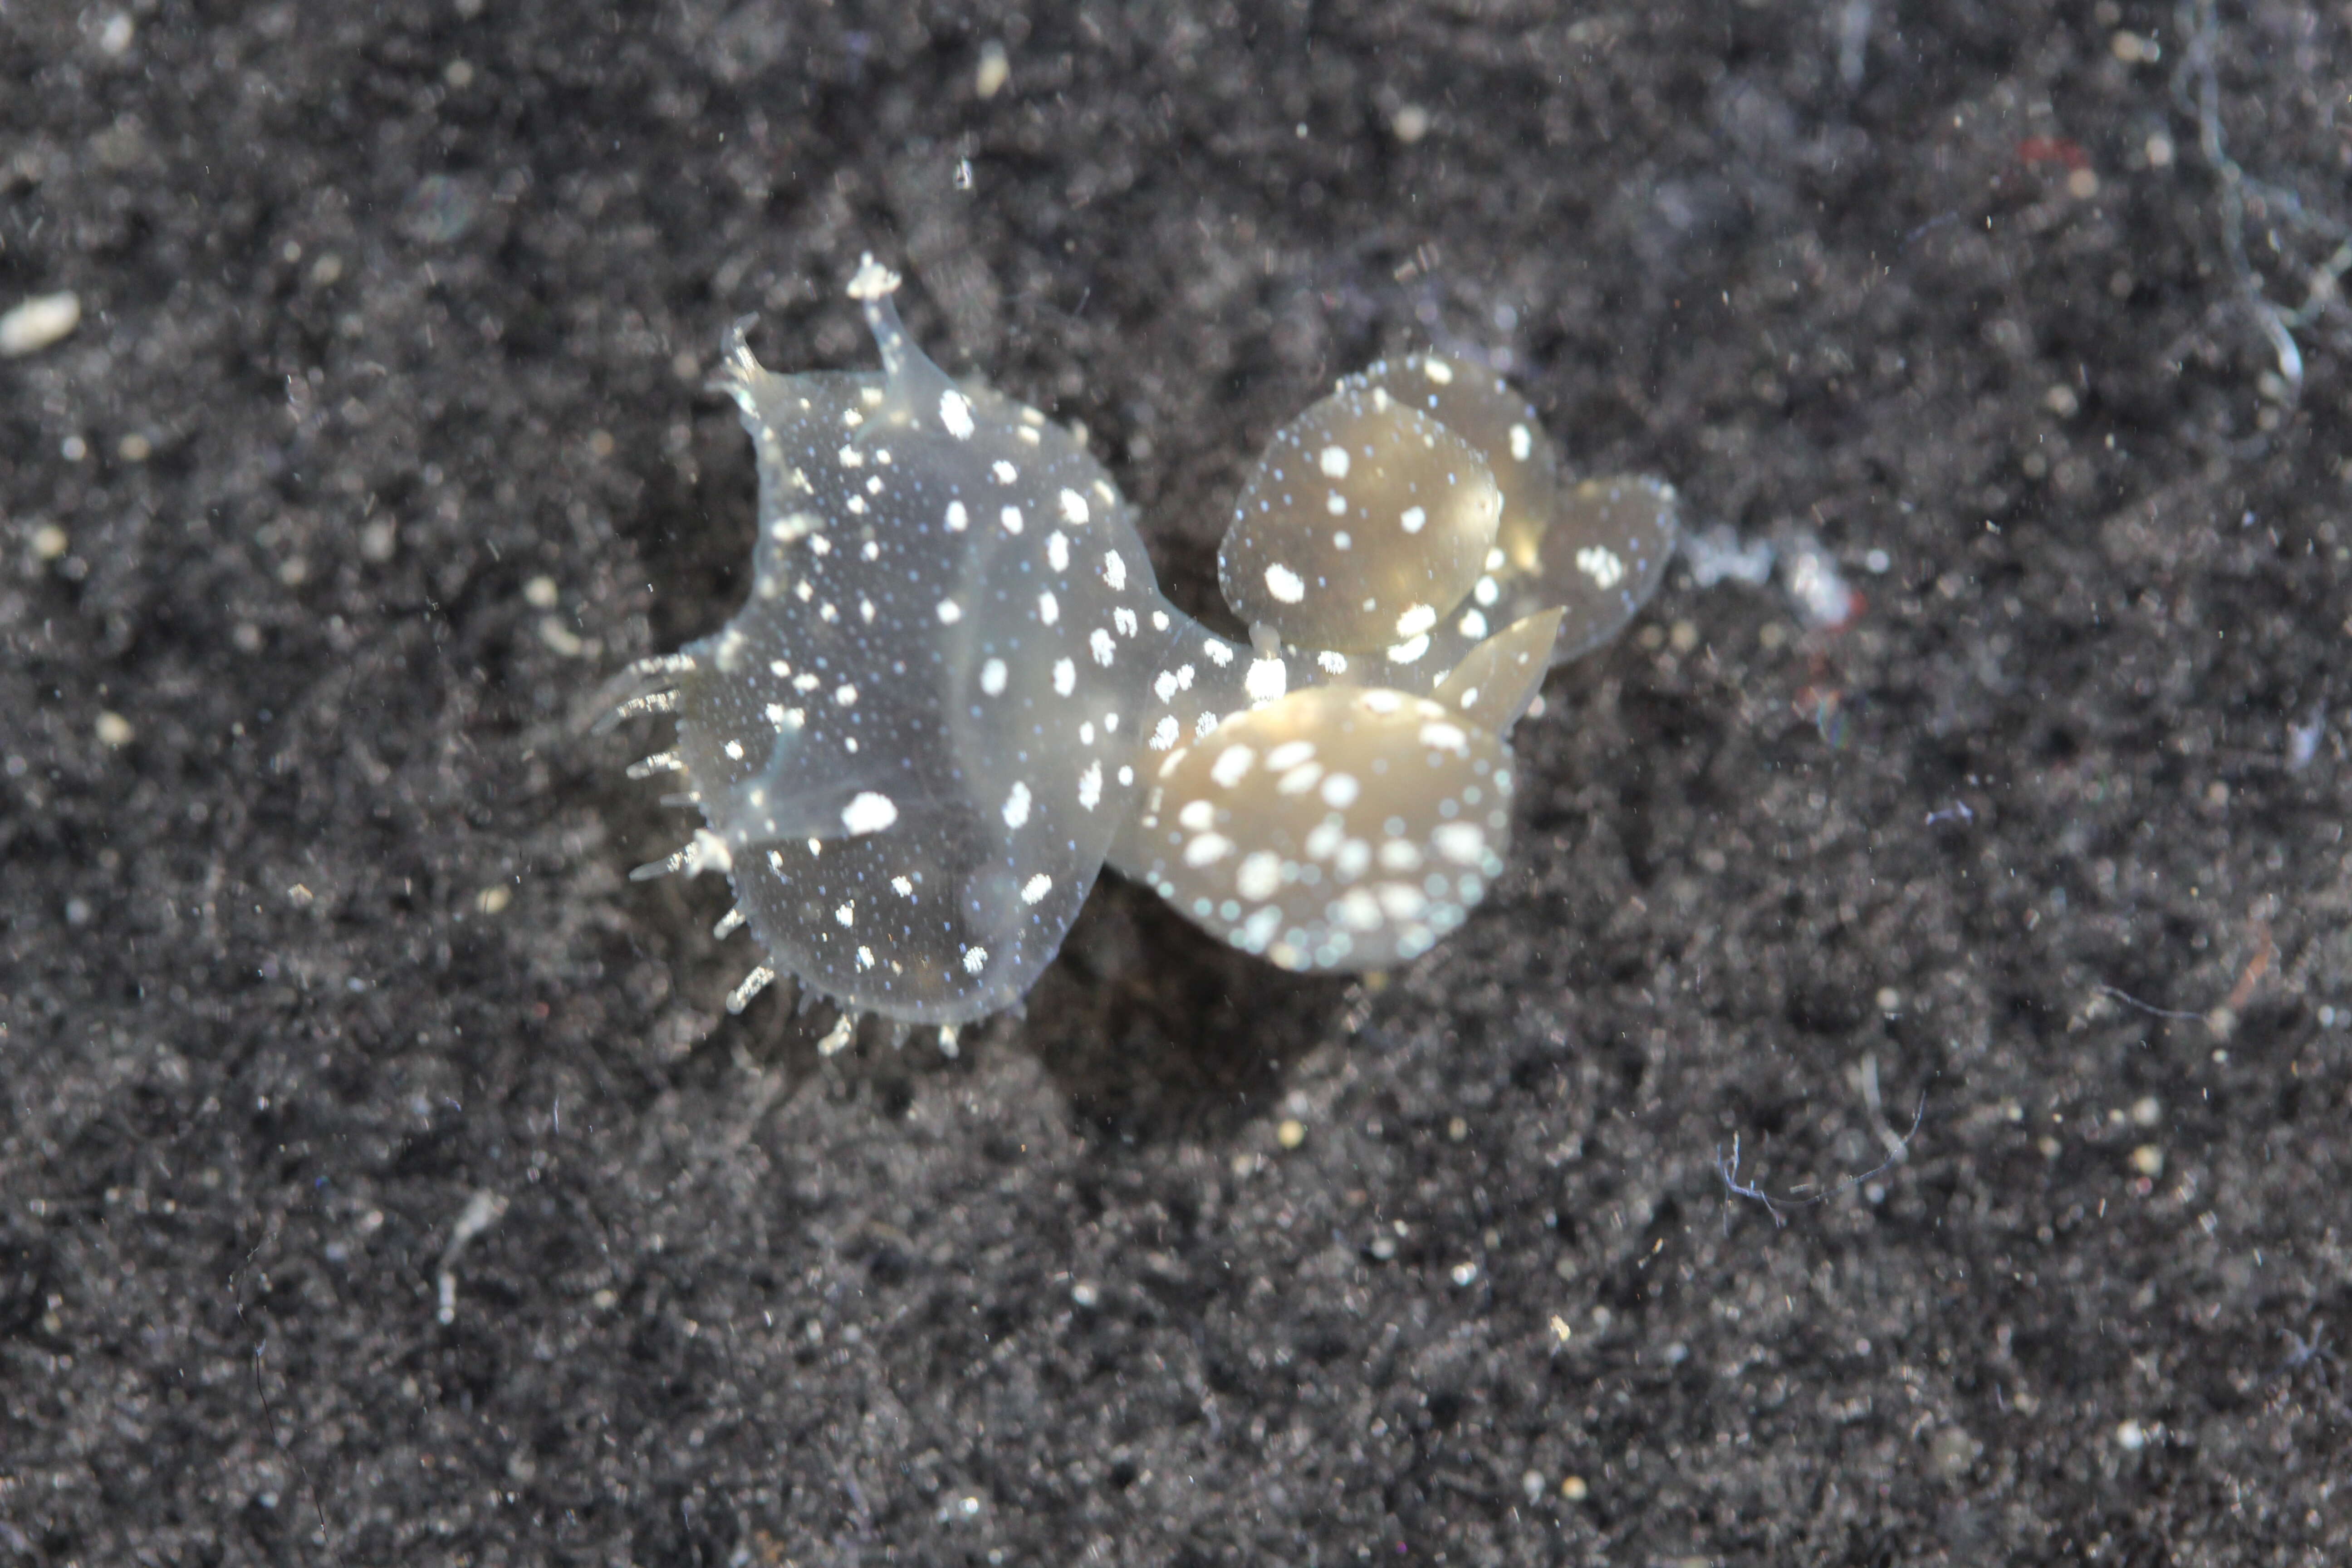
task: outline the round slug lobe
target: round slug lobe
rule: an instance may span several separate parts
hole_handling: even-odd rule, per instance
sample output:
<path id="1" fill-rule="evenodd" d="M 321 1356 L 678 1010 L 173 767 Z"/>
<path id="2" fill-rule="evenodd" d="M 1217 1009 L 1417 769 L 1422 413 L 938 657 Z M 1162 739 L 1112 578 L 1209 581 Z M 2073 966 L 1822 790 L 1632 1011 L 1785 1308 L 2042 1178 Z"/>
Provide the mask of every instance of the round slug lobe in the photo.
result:
<path id="1" fill-rule="evenodd" d="M 1291 970 L 1343 972 L 1379 969 L 1416 958 L 1460 924 L 1500 872 L 1508 838 L 1512 789 L 1509 754 L 1496 735 L 1437 702 L 1385 688 L 1310 688 L 1232 719 L 1159 767 L 1141 836 L 1150 847 L 1144 879 L 1193 921 L 1236 946 Z"/>
<path id="2" fill-rule="evenodd" d="M 1508 584 L 1507 610 L 1524 616 L 1540 607 L 1559 606 L 1565 611 L 1551 658 L 1562 663 L 1606 643 L 1618 635 L 1654 594 L 1679 543 L 1678 498 L 1670 484 L 1647 477 L 1617 474 L 1580 481 L 1562 493 L 1552 526 L 1542 540 L 1540 563 L 1532 574 Z"/>
<path id="3" fill-rule="evenodd" d="M 1555 514 L 1561 480 L 1557 456 L 1532 406 L 1498 374 L 1435 354 L 1414 354 L 1399 360 L 1378 362 L 1341 384 L 1342 387 L 1385 394 L 1440 422 L 1482 453 L 1503 499 L 1496 541 L 1512 570 L 1528 571 L 1536 565 L 1540 540 Z"/>
<path id="4" fill-rule="evenodd" d="M 1228 605 L 1247 623 L 1268 626 L 1291 645 L 1348 652 L 1381 649 L 1425 632 L 1465 596 L 1486 569 L 1503 501 L 1486 461 L 1458 433 L 1381 392 L 1344 386 L 1277 431 L 1244 489 L 1219 552 L 1219 581 Z"/>

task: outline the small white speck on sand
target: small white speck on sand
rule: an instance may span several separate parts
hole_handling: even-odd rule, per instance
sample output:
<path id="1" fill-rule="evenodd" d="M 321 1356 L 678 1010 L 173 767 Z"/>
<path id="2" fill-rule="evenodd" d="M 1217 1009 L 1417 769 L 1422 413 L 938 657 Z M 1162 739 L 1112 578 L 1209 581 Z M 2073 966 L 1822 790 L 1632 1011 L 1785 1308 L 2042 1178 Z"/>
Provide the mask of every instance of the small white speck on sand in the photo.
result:
<path id="1" fill-rule="evenodd" d="M 81 320 L 81 304 L 77 293 L 68 291 L 30 297 L 0 315 L 0 359 L 24 357 L 57 343 L 73 332 Z"/>

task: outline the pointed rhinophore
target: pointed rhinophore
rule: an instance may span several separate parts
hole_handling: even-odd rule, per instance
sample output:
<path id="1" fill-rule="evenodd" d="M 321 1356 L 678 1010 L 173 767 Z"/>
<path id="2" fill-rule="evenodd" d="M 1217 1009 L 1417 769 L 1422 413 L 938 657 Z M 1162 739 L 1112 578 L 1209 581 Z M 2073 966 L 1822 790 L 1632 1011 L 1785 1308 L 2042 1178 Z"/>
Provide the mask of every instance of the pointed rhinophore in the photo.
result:
<path id="1" fill-rule="evenodd" d="M 1551 663 L 1551 652 L 1564 612 L 1557 607 L 1526 617 L 1473 648 L 1435 689 L 1432 700 L 1479 728 L 1506 736 L 1534 699 Z"/>

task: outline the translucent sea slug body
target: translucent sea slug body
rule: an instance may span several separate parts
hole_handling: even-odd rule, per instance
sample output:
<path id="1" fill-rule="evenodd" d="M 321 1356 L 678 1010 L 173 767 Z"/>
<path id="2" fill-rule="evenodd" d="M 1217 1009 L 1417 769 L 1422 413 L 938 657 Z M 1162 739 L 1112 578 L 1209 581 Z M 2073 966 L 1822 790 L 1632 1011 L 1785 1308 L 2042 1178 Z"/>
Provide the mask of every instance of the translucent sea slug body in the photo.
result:
<path id="1" fill-rule="evenodd" d="M 1128 501 L 1073 435 L 991 390 L 951 381 L 908 339 L 889 299 L 899 280 L 868 259 L 851 284 L 882 353 L 883 373 L 769 374 L 735 336 L 721 377 L 756 445 L 761 529 L 750 602 L 717 636 L 632 667 L 610 689 L 611 715 L 673 711 L 677 743 L 632 773 L 679 773 L 706 823 L 688 846 L 641 872 L 726 870 L 736 897 L 721 933 L 746 924 L 768 955 L 730 1000 L 736 1009 L 782 973 L 837 1004 L 836 1046 L 860 1013 L 948 1029 L 1015 1005 L 1051 959 L 1105 862 L 1146 882 L 1206 931 L 1291 969 L 1367 970 L 1416 957 L 1460 922 L 1501 869 L 1513 786 L 1505 735 L 1553 660 L 1613 637 L 1656 585 L 1675 542 L 1672 491 L 1630 478 L 1563 488 L 1534 415 L 1498 381 L 1427 356 L 1371 367 L 1279 432 L 1245 488 L 1219 561 L 1225 597 L 1254 631 L 1246 645 L 1211 633 L 1161 596 Z"/>

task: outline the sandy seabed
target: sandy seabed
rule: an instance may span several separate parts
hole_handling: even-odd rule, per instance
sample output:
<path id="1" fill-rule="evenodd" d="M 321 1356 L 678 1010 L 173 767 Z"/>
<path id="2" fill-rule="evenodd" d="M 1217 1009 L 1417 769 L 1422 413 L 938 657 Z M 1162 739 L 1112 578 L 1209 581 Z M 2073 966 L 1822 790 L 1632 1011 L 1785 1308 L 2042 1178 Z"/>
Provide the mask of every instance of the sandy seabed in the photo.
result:
<path id="1" fill-rule="evenodd" d="M 70 294 L 14 321 L 0 402 L 0 1563 L 2343 1563 L 2352 1549 L 2352 921 L 2347 348 L 2352 23 L 2339 7 L 1985 4 L 870 5 L 693 0 L 646 8 L 466 1 L 368 8 L 17 5 L 0 15 L 0 310 Z M 583 703 L 612 669 L 715 628 L 746 591 L 754 468 L 732 409 L 703 386 L 737 318 L 772 366 L 856 368 L 870 352 L 841 286 L 865 250 L 904 268 L 908 324 L 942 362 L 1079 422 L 1133 500 L 1171 595 L 1207 615 L 1225 508 L 1260 443 L 1331 377 L 1429 344 L 1509 370 L 1576 469 L 1664 475 L 1698 531 L 1777 553 L 1764 582 L 1677 569 L 1632 636 L 1559 672 L 1517 739 L 1520 813 L 1507 877 L 1453 941 L 1377 981 L 1298 981 L 1212 942 L 1132 885 L 1103 885 L 1021 1020 L 818 1057 L 826 1015 L 720 1005 L 752 961 L 715 880 L 629 883 L 688 824 L 622 773 L 662 731 L 583 736 Z"/>

